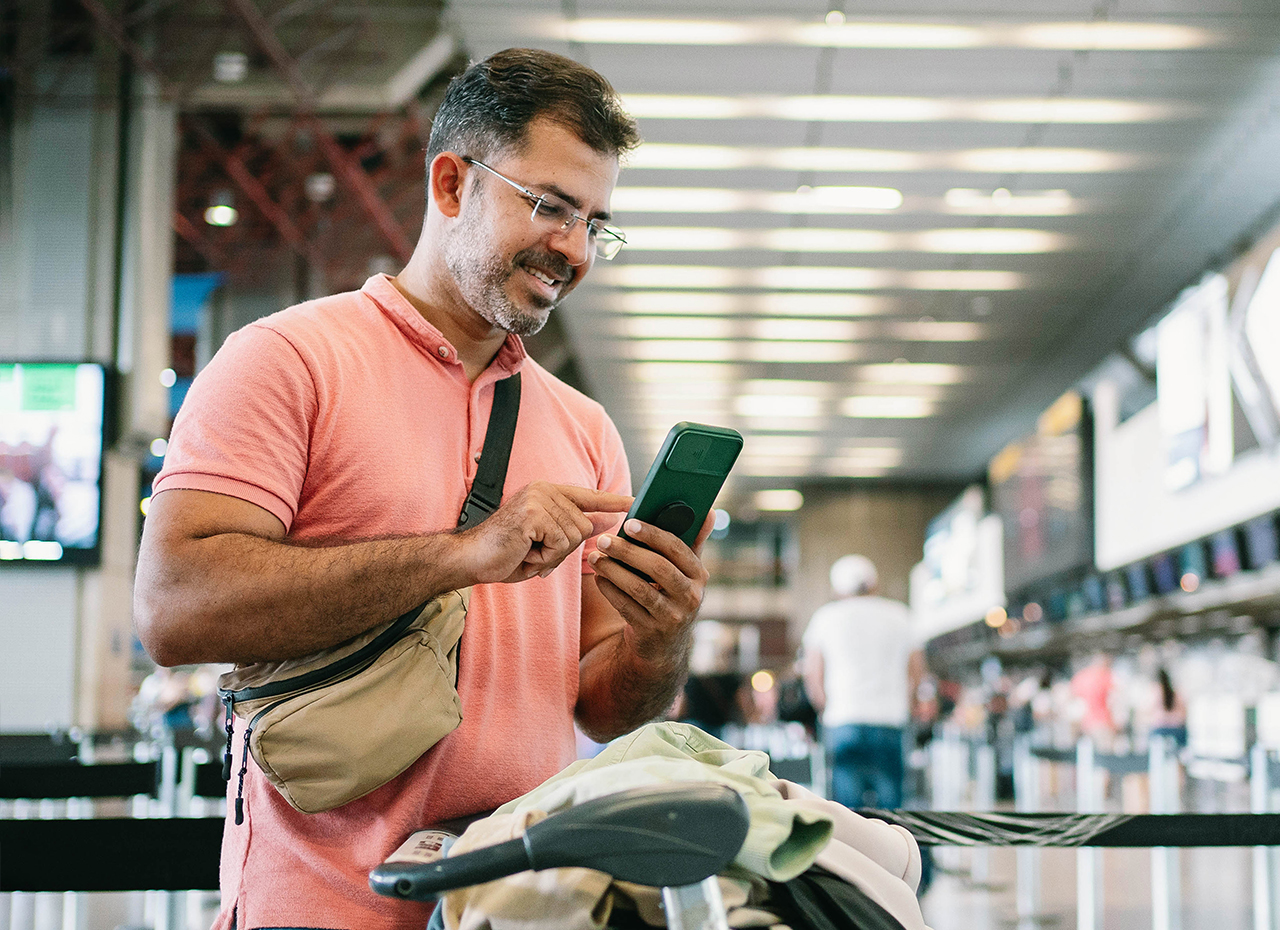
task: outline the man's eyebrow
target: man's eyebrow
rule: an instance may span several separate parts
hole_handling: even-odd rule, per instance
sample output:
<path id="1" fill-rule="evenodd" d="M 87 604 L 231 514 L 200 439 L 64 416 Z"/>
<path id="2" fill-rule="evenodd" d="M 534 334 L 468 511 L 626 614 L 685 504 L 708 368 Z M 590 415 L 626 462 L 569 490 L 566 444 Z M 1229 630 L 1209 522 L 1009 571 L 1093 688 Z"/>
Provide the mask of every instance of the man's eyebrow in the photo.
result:
<path id="1" fill-rule="evenodd" d="M 575 210 L 580 211 L 582 208 L 582 203 L 578 198 L 558 187 L 556 184 L 542 186 L 543 190 L 554 195 L 570 204 Z M 609 222 L 612 218 L 611 213 L 607 211 L 601 211 L 593 215 L 588 219 Z"/>

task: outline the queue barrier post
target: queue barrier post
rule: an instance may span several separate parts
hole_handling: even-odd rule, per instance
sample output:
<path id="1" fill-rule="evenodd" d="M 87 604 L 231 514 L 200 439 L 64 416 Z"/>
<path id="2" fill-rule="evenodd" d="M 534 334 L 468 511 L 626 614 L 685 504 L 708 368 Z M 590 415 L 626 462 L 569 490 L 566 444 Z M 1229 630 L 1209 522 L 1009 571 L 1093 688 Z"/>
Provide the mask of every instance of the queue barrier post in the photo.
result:
<path id="1" fill-rule="evenodd" d="M 1102 891 L 1101 850 L 1090 847 L 1081 847 L 1077 852 L 1077 930 L 1102 930 L 1103 895 Z M 1076 764 L 1076 805 L 1078 813 L 1094 813 L 1101 812 L 1103 805 L 1100 797 L 1098 773 L 1095 765 L 1095 747 L 1091 738 L 1085 736 L 1077 743 Z"/>
<path id="2" fill-rule="evenodd" d="M 1277 851 L 1275 847 L 1257 846 L 1252 849 L 1253 880 L 1254 930 L 1276 930 L 1280 924 L 1280 911 L 1277 900 Z M 1271 790 L 1270 753 L 1262 743 L 1253 745 L 1250 756 L 1250 789 L 1251 811 L 1255 813 L 1268 813 L 1271 808 Z"/>
<path id="3" fill-rule="evenodd" d="M 987 743 L 977 745 L 974 755 L 974 795 L 973 806 L 980 810 L 994 810 L 996 806 L 996 753 L 994 747 Z M 986 846 L 974 850 L 971 861 L 971 878 L 980 885 L 988 883 L 990 879 L 990 851 Z"/>
<path id="4" fill-rule="evenodd" d="M 1035 925 L 1041 918 L 1041 851 L 1034 847 L 1020 847 L 1015 850 L 1016 866 L 1016 904 L 1019 929 Z M 1021 813 L 1037 812 L 1042 808 L 1040 760 L 1032 752 L 1030 736 L 1024 734 L 1018 737 L 1014 746 L 1014 785 L 1015 809 Z"/>
<path id="5" fill-rule="evenodd" d="M 1154 847 L 1151 851 L 1151 874 L 1153 930 L 1181 930 L 1181 860 L 1180 849 L 1171 847 Z M 1181 809 L 1178 763 L 1175 744 L 1169 737 L 1152 736 L 1149 747 L 1149 783 L 1150 809 L 1152 813 L 1178 813 Z"/>

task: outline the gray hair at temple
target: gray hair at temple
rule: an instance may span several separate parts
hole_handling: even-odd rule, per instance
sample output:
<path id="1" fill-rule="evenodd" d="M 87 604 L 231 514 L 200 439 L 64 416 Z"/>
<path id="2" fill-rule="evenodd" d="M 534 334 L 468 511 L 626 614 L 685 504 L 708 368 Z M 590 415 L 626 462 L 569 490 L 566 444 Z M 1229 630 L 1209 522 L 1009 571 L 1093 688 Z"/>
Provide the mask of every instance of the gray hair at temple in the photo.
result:
<path id="1" fill-rule="evenodd" d="M 611 84 L 599 73 L 567 57 L 538 49 L 506 49 L 470 66 L 451 81 L 433 122 L 427 150 L 427 164 L 442 151 L 453 151 L 469 157 L 483 159 L 502 152 L 518 152 L 526 141 L 527 127 L 537 118 L 548 118 L 568 128 L 595 151 L 620 158 L 638 146 L 641 141 L 635 121 L 622 107 L 621 100 Z"/>

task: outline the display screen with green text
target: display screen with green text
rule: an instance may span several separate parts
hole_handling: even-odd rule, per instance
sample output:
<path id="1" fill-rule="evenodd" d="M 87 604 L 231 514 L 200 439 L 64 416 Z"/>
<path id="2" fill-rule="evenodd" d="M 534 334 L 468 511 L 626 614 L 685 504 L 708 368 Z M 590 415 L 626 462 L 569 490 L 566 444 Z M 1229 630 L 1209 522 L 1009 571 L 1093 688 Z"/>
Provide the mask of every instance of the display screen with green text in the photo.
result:
<path id="1" fill-rule="evenodd" d="M 41 362 L 0 362 L 0 564 L 67 563 L 95 563 L 99 550 L 106 374 L 104 366 L 92 363 Z"/>

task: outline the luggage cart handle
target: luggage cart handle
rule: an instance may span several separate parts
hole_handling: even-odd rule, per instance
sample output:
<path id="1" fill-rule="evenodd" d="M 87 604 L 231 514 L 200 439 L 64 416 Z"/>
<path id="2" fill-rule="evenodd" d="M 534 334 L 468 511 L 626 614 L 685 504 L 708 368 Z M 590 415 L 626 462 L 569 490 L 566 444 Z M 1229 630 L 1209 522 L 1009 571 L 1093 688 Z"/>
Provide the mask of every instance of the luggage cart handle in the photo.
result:
<path id="1" fill-rule="evenodd" d="M 522 871 L 572 866 L 601 870 L 617 879 L 652 886 L 690 886 L 722 871 L 736 856 L 746 837 L 749 821 L 746 803 L 734 789 L 715 783 L 676 783 L 668 785 L 631 789 L 588 801 L 553 815 L 527 829 L 523 837 L 425 864 L 397 862 L 384 863 L 370 874 L 370 888 L 382 895 L 412 900 L 431 900 L 450 890 L 493 880 Z"/>

